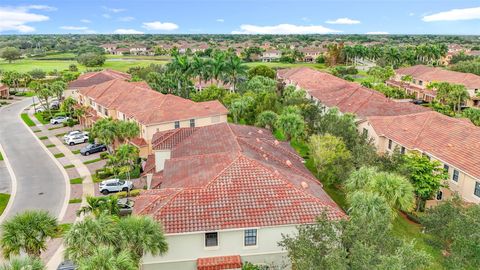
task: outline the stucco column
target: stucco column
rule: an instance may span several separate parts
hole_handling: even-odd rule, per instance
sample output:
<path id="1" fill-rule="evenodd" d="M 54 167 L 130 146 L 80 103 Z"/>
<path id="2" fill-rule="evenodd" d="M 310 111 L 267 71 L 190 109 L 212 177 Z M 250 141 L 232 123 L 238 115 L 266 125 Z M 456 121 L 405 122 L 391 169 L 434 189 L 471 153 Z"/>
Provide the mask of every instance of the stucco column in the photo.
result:
<path id="1" fill-rule="evenodd" d="M 151 188 L 151 184 L 153 175 L 152 173 L 148 173 L 147 175 L 146 173 L 147 190 L 150 190 Z"/>

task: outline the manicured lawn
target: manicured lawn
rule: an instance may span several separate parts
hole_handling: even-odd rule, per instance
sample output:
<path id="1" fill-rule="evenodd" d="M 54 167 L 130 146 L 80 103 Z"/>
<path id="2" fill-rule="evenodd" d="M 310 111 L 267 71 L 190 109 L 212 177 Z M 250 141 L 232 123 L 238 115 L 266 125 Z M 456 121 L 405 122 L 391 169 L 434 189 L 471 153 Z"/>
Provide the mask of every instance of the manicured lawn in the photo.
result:
<path id="1" fill-rule="evenodd" d="M 83 180 L 83 178 L 79 177 L 80 178 L 76 178 L 70 179 L 70 184 L 82 184 Z"/>
<path id="2" fill-rule="evenodd" d="M 70 151 L 74 154 L 79 154 L 80 152 L 80 150 L 72 150 Z"/>
<path id="3" fill-rule="evenodd" d="M 10 198 L 10 194 L 0 193 L 0 216 L 3 213 L 7 205 Z"/>
<path id="4" fill-rule="evenodd" d="M 97 178 L 99 177 L 95 174 L 94 174 L 90 177 L 92 177 L 92 181 L 95 183 L 98 183 L 103 181 L 103 179 Z"/>
<path id="5" fill-rule="evenodd" d="M 96 158 L 98 159 L 94 159 L 83 162 L 83 164 L 89 164 L 97 162 L 103 160 L 100 158 Z"/>
<path id="6" fill-rule="evenodd" d="M 34 68 L 38 68 L 43 70 L 47 72 L 50 71 L 57 70 L 59 71 L 67 69 L 72 64 L 76 64 L 80 71 L 92 70 L 96 68 L 88 68 L 84 66 L 80 65 L 74 60 L 48 60 L 26 59 L 23 59 L 12 62 L 14 63 L 8 63 L 8 61 L 0 61 L 0 70 L 5 71 L 9 71 L 14 70 L 23 73 L 33 70 Z M 108 59 L 105 63 L 101 68 L 118 70 L 119 71 L 127 71 L 130 67 L 139 66 L 147 66 L 151 64 L 164 64 L 168 62 L 164 60 L 159 60 L 151 59 L 153 60 L 133 59 Z"/>
<path id="7" fill-rule="evenodd" d="M 63 126 L 57 126 L 53 127 L 47 129 L 49 130 L 53 130 L 63 128 Z"/>
<path id="8" fill-rule="evenodd" d="M 65 156 L 63 153 L 58 153 L 53 155 L 55 156 L 53 157 L 57 158 L 61 158 Z"/>
<path id="9" fill-rule="evenodd" d="M 74 168 L 76 166 L 72 164 L 68 164 L 70 165 L 66 165 L 65 164 L 64 169 Z"/>
<path id="10" fill-rule="evenodd" d="M 35 113 L 34 115 L 37 120 L 42 124 L 44 124 L 44 125 L 49 123 L 49 121 L 47 121 L 44 119 L 42 114 L 40 113 Z"/>
<path id="11" fill-rule="evenodd" d="M 80 198 L 74 198 L 69 200 L 69 204 L 81 203 L 82 201 L 82 199 Z"/>
<path id="12" fill-rule="evenodd" d="M 36 96 L 36 93 L 32 91 L 28 91 L 26 92 L 25 93 L 25 97 L 31 97 Z"/>
<path id="13" fill-rule="evenodd" d="M 45 146 L 48 148 L 56 147 L 55 146 L 55 144 L 49 144 Z"/>
<path id="14" fill-rule="evenodd" d="M 48 139 L 48 136 L 43 136 L 39 137 L 40 140 L 44 140 Z"/>
<path id="15" fill-rule="evenodd" d="M 4 160 L 2 153 L 0 151 L 0 161 Z"/>
<path id="16" fill-rule="evenodd" d="M 58 133 L 60 134 L 55 134 L 56 137 L 62 137 L 67 133 Z M 62 127 L 63 127 L 63 126 L 62 125 Z"/>
<path id="17" fill-rule="evenodd" d="M 32 132 L 37 133 L 38 133 L 42 131 L 43 130 L 36 130 Z"/>
<path id="18" fill-rule="evenodd" d="M 35 126 L 35 124 L 30 118 L 27 113 L 22 113 L 21 116 L 22 120 L 24 121 L 26 125 L 30 127 Z"/>

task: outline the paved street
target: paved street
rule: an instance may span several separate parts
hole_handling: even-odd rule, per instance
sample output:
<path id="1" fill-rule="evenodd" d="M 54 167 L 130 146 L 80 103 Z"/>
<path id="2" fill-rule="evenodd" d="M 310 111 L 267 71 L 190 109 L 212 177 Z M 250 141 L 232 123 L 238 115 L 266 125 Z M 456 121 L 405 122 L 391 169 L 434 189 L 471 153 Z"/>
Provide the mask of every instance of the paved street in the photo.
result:
<path id="1" fill-rule="evenodd" d="M 47 210 L 55 216 L 63 215 L 66 192 L 66 185 L 62 171 L 58 168 L 54 161 L 41 145 L 39 142 L 23 123 L 19 115 L 27 105 L 32 103 L 32 99 L 26 99 L 5 108 L 0 108 L 0 144 L 2 145 L 11 165 L 17 181 L 17 189 L 12 206 L 6 216 L 7 218 L 17 213 L 30 209 L 40 209 Z"/>

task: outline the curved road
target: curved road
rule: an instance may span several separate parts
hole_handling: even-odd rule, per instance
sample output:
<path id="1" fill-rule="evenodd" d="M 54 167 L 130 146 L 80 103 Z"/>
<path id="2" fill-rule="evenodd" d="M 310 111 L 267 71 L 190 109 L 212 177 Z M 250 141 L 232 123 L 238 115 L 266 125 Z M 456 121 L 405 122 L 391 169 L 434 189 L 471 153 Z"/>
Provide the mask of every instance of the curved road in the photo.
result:
<path id="1" fill-rule="evenodd" d="M 3 148 L 15 175 L 16 179 L 16 195 L 12 194 L 13 203 L 5 215 L 5 220 L 17 213 L 33 209 L 46 210 L 56 217 L 63 215 L 65 206 L 66 184 L 64 174 L 52 157 L 36 138 L 34 134 L 25 125 L 20 117 L 20 114 L 26 106 L 32 104 L 32 100 L 29 98 L 9 106 L 0 108 L 0 143 Z"/>

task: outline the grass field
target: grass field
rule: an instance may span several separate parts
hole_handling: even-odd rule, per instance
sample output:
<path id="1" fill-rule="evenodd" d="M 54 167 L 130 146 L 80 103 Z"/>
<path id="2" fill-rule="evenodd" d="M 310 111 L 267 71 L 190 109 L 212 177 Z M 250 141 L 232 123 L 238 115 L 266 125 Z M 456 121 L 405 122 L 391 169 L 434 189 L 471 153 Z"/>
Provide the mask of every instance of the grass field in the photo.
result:
<path id="1" fill-rule="evenodd" d="M 7 205 L 10 198 L 10 194 L 0 193 L 0 216 L 3 213 Z"/>
<path id="2" fill-rule="evenodd" d="M 47 72 L 55 70 L 61 71 L 67 69 L 72 64 L 76 64 L 80 71 L 84 71 L 90 69 L 97 69 L 95 68 L 88 68 L 84 66 L 79 65 L 75 60 L 54 60 L 23 59 L 12 62 L 14 63 L 8 63 L 8 61 L 0 61 L 0 70 L 5 71 L 15 70 L 22 73 L 30 71 L 36 68 L 42 69 Z M 130 67 L 139 66 L 147 66 L 153 63 L 156 64 L 164 64 L 168 61 L 164 60 L 159 60 L 151 59 L 153 60 L 131 59 L 108 59 L 105 63 L 101 68 L 107 69 L 111 69 L 121 71 L 127 71 Z"/>
<path id="3" fill-rule="evenodd" d="M 15 70 L 21 72 L 27 72 L 37 68 L 41 69 L 47 72 L 55 70 L 59 71 L 67 69 L 72 64 L 76 64 L 80 71 L 90 70 L 95 68 L 88 68 L 77 63 L 75 59 L 75 55 L 70 53 L 59 54 L 49 55 L 44 57 L 23 59 L 8 63 L 8 61 L 0 61 L 0 71 L 6 71 Z M 127 71 L 130 67 L 139 66 L 147 66 L 151 64 L 164 64 L 168 63 L 170 58 L 167 56 L 127 56 L 107 55 L 107 59 L 104 65 L 100 68 L 117 70 L 120 71 Z M 274 62 L 250 62 L 245 64 L 249 67 L 260 65 L 265 65 L 274 68 L 287 68 L 304 66 L 319 69 L 325 69 L 325 64 L 307 63 L 294 63 L 294 64 Z"/>
<path id="4" fill-rule="evenodd" d="M 22 113 L 21 116 L 22 120 L 27 124 L 27 126 L 31 127 L 36 125 L 35 124 L 30 118 L 27 113 Z"/>

